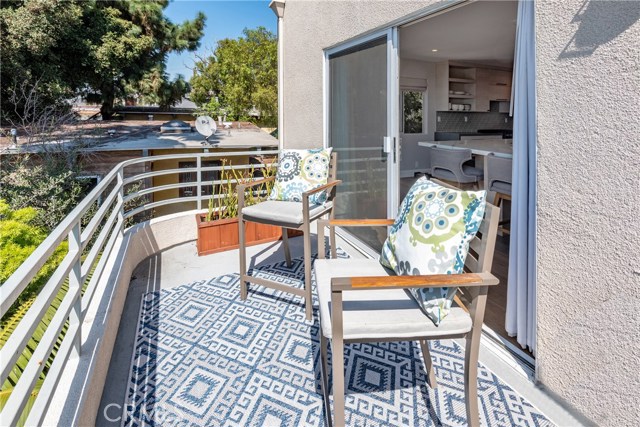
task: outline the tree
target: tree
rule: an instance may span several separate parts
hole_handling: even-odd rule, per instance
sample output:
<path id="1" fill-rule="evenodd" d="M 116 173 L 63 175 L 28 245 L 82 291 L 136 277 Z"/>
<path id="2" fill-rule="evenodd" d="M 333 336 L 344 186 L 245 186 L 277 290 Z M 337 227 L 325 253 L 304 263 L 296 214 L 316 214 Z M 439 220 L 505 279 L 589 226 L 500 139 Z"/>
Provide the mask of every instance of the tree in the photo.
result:
<path id="1" fill-rule="evenodd" d="M 88 190 L 87 182 L 82 182 L 78 175 L 84 161 L 90 160 L 95 154 L 85 149 L 92 144 L 92 128 L 76 120 L 74 114 L 64 106 L 47 104 L 48 99 L 42 97 L 43 91 L 38 84 L 32 87 L 23 86 L 9 91 L 9 103 L 15 104 L 13 117 L 6 119 L 10 125 L 18 130 L 20 146 L 29 146 L 23 153 L 3 155 L 0 170 L 0 198 L 4 199 L 12 209 L 37 208 L 37 215 L 33 222 L 47 230 L 53 229 L 75 206 Z"/>
<path id="2" fill-rule="evenodd" d="M 146 104 L 157 104 L 161 110 L 168 110 L 173 106 L 178 103 L 189 93 L 190 89 L 189 83 L 185 79 L 183 75 L 178 75 L 172 82 L 164 70 L 164 67 L 158 67 L 145 75 L 141 80 L 125 88 L 128 95 L 135 94 L 136 98 Z"/>
<path id="3" fill-rule="evenodd" d="M 169 0 L 70 0 L 62 2 L 55 0 L 23 0 L 19 1 L 3 1 L 0 5 L 0 48 L 2 52 L 2 92 L 25 81 L 39 81 L 44 92 L 52 102 L 82 93 L 89 97 L 102 103 L 101 112 L 105 119 L 112 117 L 115 98 L 124 96 L 125 85 L 141 80 L 155 68 L 162 65 L 169 53 L 197 49 L 203 33 L 205 16 L 200 12 L 194 20 L 173 24 L 163 13 L 168 4 Z M 2 110 L 5 114 L 12 111 L 3 101 Z"/>
<path id="4" fill-rule="evenodd" d="M 212 55 L 196 62 L 191 80 L 191 99 L 204 110 L 222 109 L 226 114 L 240 119 L 247 118 L 254 108 L 258 110 L 263 121 L 270 124 L 277 122 L 277 37 L 262 26 L 256 29 L 245 29 L 242 36 L 236 39 L 228 39 L 220 40 Z M 218 111 L 208 111 L 216 116 Z"/>

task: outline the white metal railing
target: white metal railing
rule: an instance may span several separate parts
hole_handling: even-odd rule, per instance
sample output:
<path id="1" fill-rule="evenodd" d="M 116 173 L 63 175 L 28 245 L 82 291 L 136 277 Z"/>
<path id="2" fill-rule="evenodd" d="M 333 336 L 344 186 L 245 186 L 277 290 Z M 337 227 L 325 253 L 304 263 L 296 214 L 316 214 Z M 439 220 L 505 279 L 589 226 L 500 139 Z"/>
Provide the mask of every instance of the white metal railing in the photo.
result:
<path id="1" fill-rule="evenodd" d="M 277 156 L 278 150 L 254 150 L 250 151 L 178 154 L 145 157 L 123 161 L 112 169 L 98 184 L 51 233 L 0 288 L 0 312 L 3 317 L 63 241 L 68 241 L 68 251 L 0 351 L 0 384 L 4 384 L 51 304 L 66 282 L 68 289 L 61 302 L 0 413 L 0 425 L 16 425 L 20 419 L 30 396 L 61 333 L 66 325 L 66 332 L 26 420 L 26 425 L 40 425 L 43 419 L 67 361 L 81 354 L 81 325 L 109 256 L 118 238 L 123 236 L 127 219 L 160 206 L 195 202 L 197 209 L 202 209 L 202 201 L 212 196 L 202 194 L 202 188 L 210 183 L 202 180 L 202 172 L 230 169 L 230 165 L 202 167 L 202 159 L 228 159 L 252 156 Z M 126 177 L 126 168 L 143 163 L 150 164 L 163 160 L 196 159 L 196 168 L 153 170 Z M 148 185 L 137 191 L 125 195 L 125 188 L 129 185 L 169 174 L 179 174 L 195 171 L 197 179 L 193 181 L 156 186 Z M 145 198 L 159 191 L 184 187 L 197 187 L 196 196 L 179 197 L 149 202 Z M 265 165 L 231 162 L 233 169 L 250 170 Z M 127 204 L 139 198 L 144 202 L 140 206 L 131 207 Z"/>

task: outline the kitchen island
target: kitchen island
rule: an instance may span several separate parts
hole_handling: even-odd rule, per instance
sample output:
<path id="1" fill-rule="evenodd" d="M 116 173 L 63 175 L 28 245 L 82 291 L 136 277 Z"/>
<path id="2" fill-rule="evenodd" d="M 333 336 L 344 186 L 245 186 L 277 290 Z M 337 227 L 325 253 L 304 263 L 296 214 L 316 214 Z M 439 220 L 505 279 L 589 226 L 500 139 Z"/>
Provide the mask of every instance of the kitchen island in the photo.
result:
<path id="1" fill-rule="evenodd" d="M 418 145 L 422 147 L 458 148 L 462 149 L 465 148 L 471 149 L 473 155 L 486 156 L 491 153 L 493 153 L 498 157 L 512 158 L 513 150 L 512 139 L 464 139 L 462 140 L 436 141 L 424 141 L 418 142 Z"/>

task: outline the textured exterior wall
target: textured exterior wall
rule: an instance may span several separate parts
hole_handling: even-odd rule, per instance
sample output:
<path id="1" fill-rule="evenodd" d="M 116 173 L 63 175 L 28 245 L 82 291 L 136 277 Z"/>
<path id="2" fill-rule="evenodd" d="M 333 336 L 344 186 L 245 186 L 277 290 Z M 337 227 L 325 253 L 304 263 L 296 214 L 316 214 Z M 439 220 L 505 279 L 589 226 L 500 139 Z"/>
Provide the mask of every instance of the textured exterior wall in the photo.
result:
<path id="1" fill-rule="evenodd" d="M 537 375 L 541 382 L 599 425 L 608 426 L 637 425 L 640 414 L 637 398 L 640 385 L 638 370 L 640 331 L 640 273 L 639 248 L 640 128 L 639 124 L 640 72 L 640 2 L 558 0 L 538 2 L 536 7 L 538 118 L 538 331 Z"/>
<path id="2" fill-rule="evenodd" d="M 377 27 L 434 3 L 434 0 L 417 2 L 403 1 L 369 1 L 365 0 L 347 1 L 321 1 L 287 0 L 284 15 L 284 86 L 283 90 L 284 114 L 284 147 L 291 148 L 321 147 L 323 131 L 323 49 Z"/>

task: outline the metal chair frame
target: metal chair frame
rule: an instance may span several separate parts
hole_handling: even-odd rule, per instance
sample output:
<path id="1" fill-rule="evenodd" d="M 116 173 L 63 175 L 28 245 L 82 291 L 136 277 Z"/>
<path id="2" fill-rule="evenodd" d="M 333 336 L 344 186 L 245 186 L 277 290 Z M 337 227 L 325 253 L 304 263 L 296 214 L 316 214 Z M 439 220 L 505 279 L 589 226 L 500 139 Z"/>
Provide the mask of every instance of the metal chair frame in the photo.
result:
<path id="1" fill-rule="evenodd" d="M 275 176 L 237 186 L 238 197 L 239 239 L 241 301 L 247 299 L 249 283 L 252 283 L 300 296 L 304 298 L 306 319 L 311 321 L 312 315 L 311 255 L 311 237 L 310 226 L 312 222 L 326 215 L 332 220 L 334 216 L 336 186 L 342 182 L 336 179 L 337 155 L 334 151 L 330 159 L 328 183 L 303 193 L 301 202 L 304 221 L 300 224 L 294 224 L 275 220 L 259 219 L 252 217 L 248 220 L 242 212 L 245 205 L 245 192 L 248 188 L 260 185 L 266 182 L 275 180 Z M 248 221 L 278 226 L 282 228 L 282 239 L 286 262 L 289 268 L 292 264 L 287 230 L 292 229 L 302 231 L 304 242 L 304 268 L 305 272 L 304 289 L 300 289 L 273 281 L 249 275 L 247 270 L 246 253 L 245 224 Z M 326 190 L 328 194 L 327 201 L 332 202 L 329 207 L 311 215 L 309 199 L 311 195 L 321 192 Z M 335 247 L 335 233 L 333 230 L 330 235 L 332 247 Z"/>

